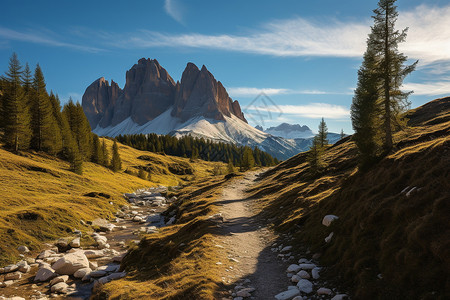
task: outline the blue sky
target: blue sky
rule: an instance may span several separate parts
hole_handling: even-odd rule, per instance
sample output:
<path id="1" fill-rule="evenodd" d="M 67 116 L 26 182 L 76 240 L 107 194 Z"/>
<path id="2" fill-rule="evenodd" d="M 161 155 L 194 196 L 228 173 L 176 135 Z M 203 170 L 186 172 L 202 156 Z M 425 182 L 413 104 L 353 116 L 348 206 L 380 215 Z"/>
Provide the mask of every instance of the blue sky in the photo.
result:
<path id="1" fill-rule="evenodd" d="M 5 0 L 2 4 L 2 17 L 0 21 L 0 73 L 6 71 L 9 58 L 14 50 L 23 64 L 28 61 L 32 68 L 39 62 L 44 72 L 48 88 L 59 94 L 63 102 L 70 97 L 80 101 L 85 89 L 91 82 L 100 77 L 115 81 L 123 88 L 125 81 L 125 73 L 140 57 L 156 58 L 175 80 L 179 80 L 187 62 L 193 62 L 199 66 L 206 65 L 213 75 L 224 84 L 232 98 L 240 102 L 252 126 L 262 122 L 257 116 L 251 117 L 252 112 L 248 106 L 259 93 L 265 92 L 271 100 L 269 109 L 273 117 L 264 119 L 263 126 L 268 127 L 284 122 L 304 124 L 315 130 L 321 117 L 325 118 L 330 131 L 338 132 L 342 129 L 351 133 L 349 110 L 367 35 L 370 30 L 372 10 L 377 6 L 377 0 L 255 1 L 148 0 L 144 1 L 37 1 Z M 398 0 L 400 16 L 396 26 L 400 29 L 409 26 L 408 40 L 399 48 L 412 60 L 419 60 L 418 69 L 405 80 L 405 90 L 415 90 L 410 99 L 414 108 L 430 100 L 450 95 L 450 0 Z"/>

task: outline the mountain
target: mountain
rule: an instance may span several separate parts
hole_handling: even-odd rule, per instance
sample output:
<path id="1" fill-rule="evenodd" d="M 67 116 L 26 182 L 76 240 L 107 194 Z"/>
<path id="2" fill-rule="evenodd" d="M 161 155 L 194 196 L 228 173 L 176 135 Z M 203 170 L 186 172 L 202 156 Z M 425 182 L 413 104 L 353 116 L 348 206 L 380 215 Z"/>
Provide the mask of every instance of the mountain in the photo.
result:
<path id="1" fill-rule="evenodd" d="M 287 123 L 283 123 L 275 127 L 273 127 L 267 128 L 264 132 L 268 133 L 274 136 L 282 137 L 286 139 L 296 139 L 300 138 L 305 139 L 313 137 L 314 135 L 310 128 L 305 125 L 303 126 L 296 124 L 292 125 Z"/>
<path id="2" fill-rule="evenodd" d="M 94 133 L 103 136 L 116 136 L 120 134 L 131 134 L 146 133 L 168 134 L 176 136 L 190 135 L 203 138 L 253 147 L 257 146 L 277 158 L 284 160 L 303 150 L 299 145 L 305 143 L 270 135 L 249 125 L 242 112 L 238 101 L 233 101 L 220 81 L 217 81 L 204 65 L 200 70 L 194 63 L 188 63 L 182 75 L 181 82 L 175 82 L 164 68 L 154 59 L 147 59 L 141 58 L 126 74 L 126 84 L 122 90 L 113 80 L 110 85 L 103 77 L 98 79 L 88 86 L 82 98 L 82 105 Z"/>

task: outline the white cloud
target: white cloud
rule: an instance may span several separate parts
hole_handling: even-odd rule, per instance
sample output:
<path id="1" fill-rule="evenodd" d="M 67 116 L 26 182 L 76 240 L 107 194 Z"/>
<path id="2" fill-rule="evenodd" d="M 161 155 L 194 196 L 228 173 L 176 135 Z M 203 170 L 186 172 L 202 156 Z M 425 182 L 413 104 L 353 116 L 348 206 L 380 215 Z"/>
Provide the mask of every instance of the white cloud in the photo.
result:
<path id="1" fill-rule="evenodd" d="M 88 52 L 95 53 L 103 51 L 102 49 L 94 47 L 74 44 L 60 41 L 49 36 L 52 33 L 46 30 L 22 32 L 2 27 L 0 27 L 0 38 L 3 38 L 8 41 L 12 40 L 46 45 L 49 46 L 63 47 Z"/>
<path id="2" fill-rule="evenodd" d="M 255 97 L 262 93 L 263 93 L 269 96 L 278 95 L 325 95 L 354 94 L 352 93 L 335 92 L 331 92 L 316 90 L 300 90 L 280 88 L 267 88 L 245 87 L 228 87 L 227 90 L 230 96 L 235 97 Z"/>
<path id="3" fill-rule="evenodd" d="M 311 119 L 321 118 L 337 120 L 344 119 L 348 119 L 350 115 L 350 111 L 346 107 L 338 105 L 334 105 L 325 103 L 313 103 L 305 105 L 272 105 L 254 108 L 251 106 L 247 108 L 249 115 L 252 111 L 256 111 L 259 114 L 267 112 L 284 115 L 294 115 L 299 118 L 313 118 Z"/>
<path id="4" fill-rule="evenodd" d="M 182 11 L 183 11 L 180 3 L 176 2 L 176 0 L 165 0 L 164 7 L 166 13 L 179 23 L 183 24 L 183 15 Z"/>
<path id="5" fill-rule="evenodd" d="M 419 83 L 405 83 L 403 86 L 403 90 L 408 91 L 412 90 L 415 93 L 412 95 L 424 95 L 431 96 L 446 95 L 450 95 L 450 78 L 446 78 L 446 80 L 442 81 L 431 82 Z"/>

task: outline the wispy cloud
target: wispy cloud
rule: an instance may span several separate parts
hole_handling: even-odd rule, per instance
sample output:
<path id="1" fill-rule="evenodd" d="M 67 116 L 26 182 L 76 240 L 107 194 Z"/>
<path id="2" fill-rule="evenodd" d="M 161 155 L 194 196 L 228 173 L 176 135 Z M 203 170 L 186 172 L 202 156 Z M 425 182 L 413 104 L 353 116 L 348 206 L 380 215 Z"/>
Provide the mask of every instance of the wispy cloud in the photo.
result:
<path id="1" fill-rule="evenodd" d="M 269 96 L 278 95 L 324 95 L 353 94 L 348 92 L 342 93 L 344 92 L 332 92 L 317 90 L 302 90 L 279 88 L 267 88 L 245 87 L 228 87 L 227 90 L 230 95 L 234 97 L 255 97 L 260 94 L 263 93 Z"/>
<path id="2" fill-rule="evenodd" d="M 344 119 L 348 119 L 350 115 L 349 109 L 343 106 L 324 103 L 312 103 L 305 105 L 279 105 L 275 106 L 273 105 L 267 106 L 263 108 L 266 112 L 277 113 L 282 112 L 282 115 L 293 115 L 299 118 L 310 118 L 314 119 L 323 117 L 327 119 L 339 120 Z M 252 113 L 252 107 L 249 107 L 248 113 Z"/>
<path id="3" fill-rule="evenodd" d="M 164 4 L 164 8 L 167 14 L 170 16 L 179 23 L 182 24 L 184 24 L 183 19 L 183 8 L 182 8 L 180 3 L 179 3 L 175 0 L 165 0 Z"/>
<path id="4" fill-rule="evenodd" d="M 12 40 L 32 43 L 50 46 L 70 48 L 76 50 L 88 52 L 95 53 L 103 51 L 102 49 L 95 47 L 88 46 L 71 43 L 64 42 L 54 38 L 49 35 L 53 35 L 48 30 L 34 31 L 31 30 L 23 31 L 14 30 L 3 27 L 0 27 L 0 37 L 8 41 Z"/>
<path id="5" fill-rule="evenodd" d="M 437 95 L 450 95 L 450 78 L 444 78 L 444 80 L 442 81 L 431 82 L 419 83 L 405 83 L 402 88 L 406 91 L 410 90 L 414 91 L 414 95 L 439 96 Z"/>

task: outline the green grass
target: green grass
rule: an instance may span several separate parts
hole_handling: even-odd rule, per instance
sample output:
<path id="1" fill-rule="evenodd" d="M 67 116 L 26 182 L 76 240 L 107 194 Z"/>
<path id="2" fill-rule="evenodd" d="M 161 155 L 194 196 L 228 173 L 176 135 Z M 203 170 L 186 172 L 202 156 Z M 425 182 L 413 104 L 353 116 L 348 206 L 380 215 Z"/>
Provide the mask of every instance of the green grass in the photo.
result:
<path id="1" fill-rule="evenodd" d="M 324 158 L 329 167 L 321 177 L 310 178 L 304 152 L 284 162 L 268 172 L 251 193 L 260 198 L 259 203 L 266 218 L 273 218 L 276 230 L 294 233 L 296 246 L 310 245 L 312 253 L 321 252 L 321 263 L 330 267 L 329 277 L 342 276 L 344 285 L 351 289 L 357 299 L 448 299 L 450 295 L 450 231 L 449 224 L 450 200 L 450 98 L 434 101 L 409 113 L 411 127 L 395 134 L 395 150 L 364 173 L 357 169 L 357 151 L 353 142 L 349 139 L 327 149 Z M 335 214 L 340 218 L 329 227 L 321 225 L 322 218 L 328 214 Z M 400 192 L 408 186 L 421 189 L 407 197 Z M 331 232 L 335 233 L 331 243 L 326 244 L 323 239 Z M 377 278 L 380 273 L 383 279 Z"/>

